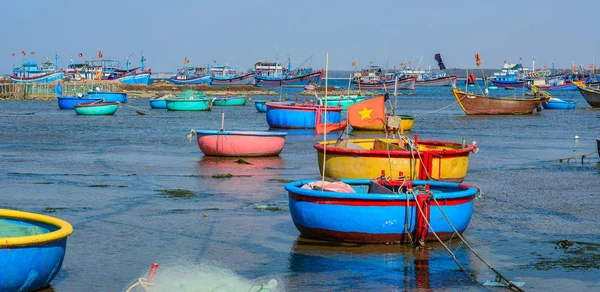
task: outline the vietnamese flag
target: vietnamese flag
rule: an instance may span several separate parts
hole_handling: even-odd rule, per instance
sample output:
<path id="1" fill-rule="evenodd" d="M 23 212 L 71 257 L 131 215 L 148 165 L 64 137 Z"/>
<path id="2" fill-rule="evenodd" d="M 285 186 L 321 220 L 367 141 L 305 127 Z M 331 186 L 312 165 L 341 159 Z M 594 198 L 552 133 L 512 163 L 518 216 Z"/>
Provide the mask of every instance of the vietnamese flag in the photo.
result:
<path id="1" fill-rule="evenodd" d="M 364 127 L 372 126 L 385 125 L 385 98 L 383 95 L 378 97 L 366 100 L 355 104 L 348 107 L 348 120 L 351 126 Z"/>

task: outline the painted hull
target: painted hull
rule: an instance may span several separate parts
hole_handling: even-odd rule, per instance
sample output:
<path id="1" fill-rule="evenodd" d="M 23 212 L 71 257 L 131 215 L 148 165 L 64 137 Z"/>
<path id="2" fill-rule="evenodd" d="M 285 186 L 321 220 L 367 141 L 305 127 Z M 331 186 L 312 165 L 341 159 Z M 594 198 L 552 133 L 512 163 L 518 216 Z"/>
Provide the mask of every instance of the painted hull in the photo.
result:
<path id="1" fill-rule="evenodd" d="M 417 77 L 410 77 L 402 80 L 398 80 L 397 85 L 395 80 L 391 80 L 374 83 L 360 82 L 360 85 L 357 81 L 352 81 L 353 86 L 357 89 L 359 88 L 363 90 L 382 90 L 393 91 L 395 86 L 400 90 L 414 90 L 416 86 L 416 81 Z"/>
<path id="2" fill-rule="evenodd" d="M 229 97 L 223 97 L 215 98 L 213 102 L 214 107 L 215 106 L 243 106 L 245 105 L 247 101 L 245 97 L 240 97 L 233 96 Z"/>
<path id="3" fill-rule="evenodd" d="M 433 79 L 427 80 L 416 81 L 416 85 L 419 86 L 451 86 L 455 87 L 458 79 L 458 76 L 447 76 L 445 77 L 441 77 Z"/>
<path id="4" fill-rule="evenodd" d="M 543 102 L 548 100 L 548 98 L 514 98 L 510 97 L 504 98 L 494 98 L 463 92 L 458 89 L 451 90 L 461 107 L 467 115 L 490 115 L 513 114 L 530 114 Z"/>
<path id="5" fill-rule="evenodd" d="M 364 101 L 365 97 L 363 96 L 352 95 L 350 96 L 335 96 L 327 97 L 327 101 L 325 104 L 325 98 L 322 98 L 318 99 L 318 104 L 321 105 L 327 104 L 327 106 L 341 106 L 343 110 L 347 110 L 349 106 L 358 102 Z"/>
<path id="6" fill-rule="evenodd" d="M 576 90 L 577 88 L 577 86 L 572 83 L 564 83 L 566 84 L 556 85 L 536 85 L 537 88 L 541 90 Z M 526 86 L 529 88 L 531 88 L 530 84 Z"/>
<path id="7" fill-rule="evenodd" d="M 199 76 L 193 77 L 186 79 L 179 79 L 171 77 L 169 80 L 173 83 L 178 85 L 189 84 L 210 84 L 211 80 L 211 76 L 207 75 L 205 76 Z"/>
<path id="8" fill-rule="evenodd" d="M 46 74 L 33 77 L 24 77 L 10 76 L 11 81 L 14 83 L 50 83 L 58 81 L 62 81 L 64 73 L 63 71 L 59 71 L 57 72 L 48 73 Z"/>
<path id="9" fill-rule="evenodd" d="M 278 87 L 282 86 L 286 87 L 295 86 L 302 87 L 308 85 L 312 83 L 320 83 L 323 72 L 319 71 L 310 74 L 291 77 L 289 78 L 277 78 L 269 77 L 258 75 L 254 75 L 255 85 L 259 87 Z"/>
<path id="10" fill-rule="evenodd" d="M 590 106 L 594 108 L 599 108 L 600 106 L 600 90 L 596 90 L 581 86 L 578 86 L 578 88 L 581 93 Z"/>
<path id="11" fill-rule="evenodd" d="M 75 112 L 79 115 L 90 115 L 94 116 L 105 115 L 113 115 L 117 111 L 119 103 L 117 102 L 98 102 L 94 103 L 83 103 L 75 105 Z"/>
<path id="12" fill-rule="evenodd" d="M 182 99 L 184 98 L 166 98 L 166 108 L 170 111 L 210 111 L 212 106 L 213 98 Z"/>
<path id="13" fill-rule="evenodd" d="M 306 129 L 315 129 L 317 122 L 317 111 L 322 111 L 325 107 L 317 106 L 302 106 L 288 105 L 280 103 L 266 103 L 267 109 L 266 116 L 268 125 L 272 128 Z M 323 116 L 321 119 L 321 123 L 331 123 L 335 124 L 340 123 L 342 107 L 327 107 L 327 122 Z"/>
<path id="14" fill-rule="evenodd" d="M 211 85 L 247 85 L 254 84 L 254 73 L 250 73 L 245 75 L 229 78 L 219 78 L 211 77 Z"/>
<path id="15" fill-rule="evenodd" d="M 336 145 L 336 141 L 317 142 L 314 147 L 317 151 L 317 155 L 320 173 L 323 174 L 323 159 L 324 145 L 326 145 L 325 176 L 336 179 L 346 178 L 361 179 L 372 179 L 380 176 L 382 170 L 396 177 L 401 171 L 409 179 L 427 179 L 427 173 L 433 179 L 452 182 L 462 182 L 467 175 L 469 154 L 477 148 L 469 143 L 464 149 L 460 143 L 436 141 L 418 141 L 418 147 L 421 158 L 419 158 L 416 152 L 394 148 L 378 150 L 373 150 L 376 140 L 398 145 L 398 141 L 393 139 L 372 139 L 351 139 L 347 141 L 361 147 L 349 148 L 342 144 Z"/>
<path id="16" fill-rule="evenodd" d="M 576 106 L 576 101 L 575 101 L 552 100 L 552 99 L 547 102 L 543 102 L 542 105 L 544 109 L 574 109 Z"/>
<path id="17" fill-rule="evenodd" d="M 254 104 L 257 111 L 258 112 L 265 112 L 267 111 L 266 102 L 268 101 L 262 100 L 254 100 Z"/>
<path id="18" fill-rule="evenodd" d="M 409 243 L 411 239 L 415 240 L 432 241 L 436 240 L 432 232 L 433 230 L 443 241 L 455 236 L 454 231 L 442 213 L 446 214 L 454 227 L 461 233 L 465 231 L 470 221 L 473 210 L 473 198 L 478 192 L 478 188 L 467 185 L 452 183 L 432 181 L 413 181 L 413 185 L 420 186 L 430 184 L 434 196 L 440 205 L 440 209 L 433 201 L 427 202 L 427 195 L 419 193 L 414 195 L 379 193 L 368 193 L 370 180 L 341 180 L 353 187 L 356 193 L 327 192 L 301 188 L 304 184 L 315 181 L 300 181 L 286 184 L 285 188 L 288 192 L 290 213 L 294 224 L 301 234 L 307 237 L 332 241 L 364 243 Z M 431 227 L 427 226 L 417 204 L 418 204 L 426 215 Z"/>
<path id="19" fill-rule="evenodd" d="M 126 84 L 137 84 L 148 85 L 150 82 L 151 73 L 149 72 L 143 72 L 141 73 L 133 73 L 114 79 Z"/>
<path id="20" fill-rule="evenodd" d="M 111 92 L 95 91 L 91 91 L 87 93 L 88 98 L 101 99 L 102 99 L 106 102 L 118 102 L 123 103 L 127 102 L 127 93 Z"/>
<path id="21" fill-rule="evenodd" d="M 199 148 L 205 155 L 210 156 L 239 157 L 253 157 L 276 156 L 281 152 L 285 144 L 285 136 L 288 134 L 284 132 L 259 132 L 237 131 L 196 131 L 197 141 Z"/>
<path id="22" fill-rule="evenodd" d="M 398 115 L 396 116 L 401 118 L 400 129 L 402 131 L 411 131 L 414 124 L 414 116 L 406 115 Z M 386 126 L 382 121 L 381 123 L 377 125 L 367 126 L 361 126 L 351 125 L 354 130 L 369 131 L 384 131 L 386 130 Z"/>
<path id="23" fill-rule="evenodd" d="M 77 97 L 68 96 L 64 97 L 58 97 L 58 107 L 61 109 L 74 109 L 76 104 L 87 103 L 96 102 L 101 100 L 99 99 L 95 99 L 87 98 L 87 96 L 81 97 L 82 98 Z"/>
<path id="24" fill-rule="evenodd" d="M 156 109 L 167 109 L 166 101 L 167 100 L 163 98 L 159 98 L 157 99 L 150 99 L 149 101 L 151 108 Z"/>
<path id="25" fill-rule="evenodd" d="M 0 291 L 34 291 L 48 286 L 60 270 L 62 265 L 66 250 L 67 237 L 72 233 L 72 228 L 69 223 L 53 217 L 37 214 L 17 211 L 0 209 L 0 220 L 18 225 L 39 227 L 43 234 L 17 237 L 6 237 L 0 232 L 0 266 L 2 270 L 0 274 Z"/>
<path id="26" fill-rule="evenodd" d="M 596 139 L 597 145 L 598 154 L 600 157 L 600 139 Z"/>
<path id="27" fill-rule="evenodd" d="M 526 86 L 526 83 L 523 81 L 498 81 L 492 80 L 492 82 L 495 86 L 502 87 L 508 87 L 521 88 Z"/>

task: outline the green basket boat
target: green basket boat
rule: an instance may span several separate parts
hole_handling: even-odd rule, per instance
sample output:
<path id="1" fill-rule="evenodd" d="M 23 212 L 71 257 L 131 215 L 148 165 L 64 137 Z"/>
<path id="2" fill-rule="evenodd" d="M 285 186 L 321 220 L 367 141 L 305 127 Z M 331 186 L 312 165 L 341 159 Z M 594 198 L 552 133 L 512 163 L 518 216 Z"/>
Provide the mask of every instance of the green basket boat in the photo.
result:
<path id="1" fill-rule="evenodd" d="M 120 102 L 94 102 L 90 103 L 83 103 L 74 105 L 75 112 L 79 115 L 91 115 L 95 116 L 100 115 L 113 115 L 117 110 L 119 106 Z"/>
<path id="2" fill-rule="evenodd" d="M 212 103 L 216 106 L 243 106 L 245 105 L 247 100 L 245 96 L 228 96 L 224 97 L 221 97 L 215 98 L 214 102 Z"/>
<path id="3" fill-rule="evenodd" d="M 354 95 L 350 95 L 348 96 L 328 96 L 327 99 L 327 103 L 326 101 L 327 106 L 342 106 L 343 110 L 347 110 L 349 106 L 359 102 L 364 101 L 365 97 L 366 96 Z M 319 106 L 320 105 L 324 105 L 325 103 L 325 99 L 326 98 L 322 97 L 318 99 Z"/>
<path id="4" fill-rule="evenodd" d="M 168 98 L 164 101 L 166 101 L 166 106 L 167 110 L 172 111 L 210 111 L 211 109 L 214 98 L 198 97 L 185 98 L 179 97 L 174 98 Z"/>

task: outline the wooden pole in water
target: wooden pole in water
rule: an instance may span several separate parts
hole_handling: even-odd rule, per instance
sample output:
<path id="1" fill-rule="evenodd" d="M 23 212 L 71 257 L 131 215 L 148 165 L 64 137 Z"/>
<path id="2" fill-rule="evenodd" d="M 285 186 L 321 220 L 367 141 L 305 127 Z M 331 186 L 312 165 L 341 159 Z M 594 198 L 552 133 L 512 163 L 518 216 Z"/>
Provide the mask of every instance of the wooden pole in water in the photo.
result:
<path id="1" fill-rule="evenodd" d="M 327 117 L 328 85 L 328 51 L 326 54 L 325 79 L 325 106 L 324 121 L 323 125 L 324 129 L 323 138 L 324 143 L 323 144 L 323 163 L 322 182 L 322 186 L 323 186 L 325 178 L 326 163 L 326 136 L 327 130 L 326 132 Z M 319 121 L 316 123 L 318 124 L 321 122 Z"/>
<path id="2" fill-rule="evenodd" d="M 221 128 L 221 132 L 225 131 L 224 130 L 224 111 L 222 114 Z"/>

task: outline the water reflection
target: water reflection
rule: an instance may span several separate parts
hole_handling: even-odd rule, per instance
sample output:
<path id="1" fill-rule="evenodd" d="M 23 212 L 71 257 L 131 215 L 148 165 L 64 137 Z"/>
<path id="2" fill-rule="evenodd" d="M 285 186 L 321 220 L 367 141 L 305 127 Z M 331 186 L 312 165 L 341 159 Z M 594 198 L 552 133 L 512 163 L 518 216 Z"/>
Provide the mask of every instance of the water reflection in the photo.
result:
<path id="1" fill-rule="evenodd" d="M 444 248 L 440 245 L 430 244 L 426 248 L 416 249 L 407 245 L 389 245 L 359 244 L 331 242 L 308 239 L 301 236 L 294 242 L 289 258 L 289 271 L 303 276 L 290 277 L 288 287 L 306 287 L 313 283 L 323 281 L 325 290 L 329 284 L 333 287 L 346 289 L 391 290 L 401 289 L 412 290 L 417 289 L 423 291 L 471 286 L 479 289 L 479 285 L 472 278 L 461 271 Z M 454 252 L 461 265 L 469 270 L 470 254 L 465 249 L 460 249 Z"/>

